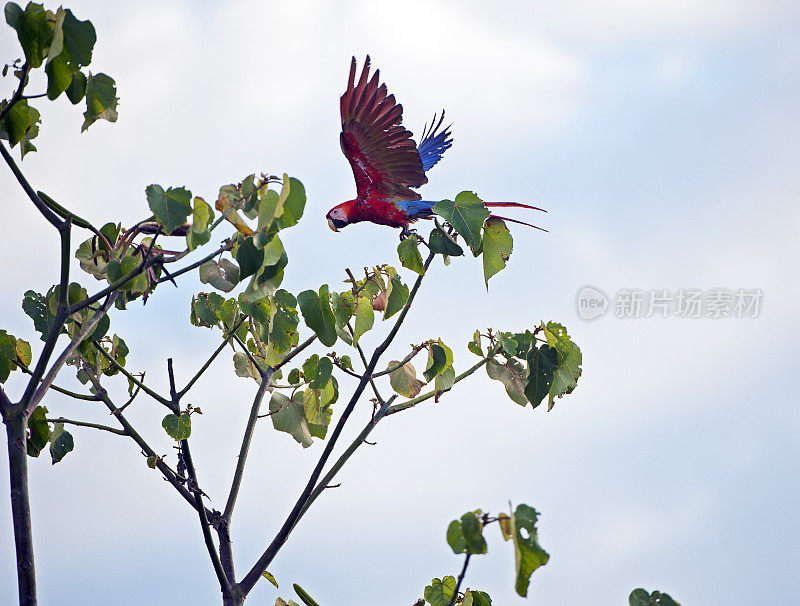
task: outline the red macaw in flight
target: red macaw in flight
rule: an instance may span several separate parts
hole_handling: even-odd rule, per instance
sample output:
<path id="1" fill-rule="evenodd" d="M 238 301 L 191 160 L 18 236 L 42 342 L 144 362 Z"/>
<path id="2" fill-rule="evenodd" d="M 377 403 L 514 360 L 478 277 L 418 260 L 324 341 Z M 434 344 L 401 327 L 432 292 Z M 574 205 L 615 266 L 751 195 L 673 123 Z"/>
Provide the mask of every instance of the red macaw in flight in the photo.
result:
<path id="1" fill-rule="evenodd" d="M 379 69 L 369 79 L 370 59 L 367 55 L 358 83 L 355 82 L 356 58 L 352 59 L 347 88 L 340 101 L 342 128 L 340 139 L 341 148 L 351 165 L 357 188 L 357 197 L 333 207 L 326 216 L 330 227 L 334 232 L 352 223 L 367 221 L 378 224 L 402 228 L 401 238 L 410 233 L 408 225 L 416 220 L 433 216 L 431 208 L 436 202 L 423 200 L 420 194 L 412 190 L 428 182 L 426 174 L 453 144 L 449 125 L 439 133 L 444 117 L 444 110 L 437 123 L 435 115 L 429 129 L 425 128 L 420 144 L 416 145 L 410 132 L 402 126 L 402 105 L 396 103 L 394 95 L 389 95 L 385 84 L 379 85 Z M 543 210 L 533 206 L 514 202 L 486 202 L 486 207 L 514 207 Z M 521 221 L 500 217 L 506 220 L 534 227 Z"/>

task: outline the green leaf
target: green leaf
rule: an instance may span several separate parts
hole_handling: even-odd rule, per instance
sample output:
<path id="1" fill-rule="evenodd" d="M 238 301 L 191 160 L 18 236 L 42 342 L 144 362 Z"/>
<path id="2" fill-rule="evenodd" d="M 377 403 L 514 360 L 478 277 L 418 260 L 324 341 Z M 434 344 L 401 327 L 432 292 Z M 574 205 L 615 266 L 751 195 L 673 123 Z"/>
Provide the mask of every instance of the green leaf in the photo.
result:
<path id="1" fill-rule="evenodd" d="M 287 351 L 291 346 L 299 322 L 299 318 L 296 309 L 297 302 L 294 296 L 281 288 L 275 294 L 272 301 L 275 305 L 275 311 L 271 321 L 271 328 L 269 338 L 271 342 L 279 353 Z"/>
<path id="2" fill-rule="evenodd" d="M 300 598 L 303 603 L 307 606 L 320 606 L 305 590 L 295 583 L 293 587 L 295 591 Z"/>
<path id="3" fill-rule="evenodd" d="M 294 393 L 291 399 L 280 392 L 273 392 L 269 405 L 270 415 L 273 425 L 276 430 L 288 433 L 304 448 L 311 446 L 313 441 L 308 421 L 306 417 L 303 399 L 304 393 L 299 391 Z"/>
<path id="4" fill-rule="evenodd" d="M 400 262 L 405 267 L 421 275 L 424 274 L 424 269 L 422 257 L 418 249 L 418 241 L 415 235 L 402 240 L 398 245 L 397 250 Z"/>
<path id="5" fill-rule="evenodd" d="M 668 595 L 668 594 L 657 591 L 653 591 L 651 595 L 645 590 L 641 588 L 637 588 L 632 591 L 629 597 L 629 606 L 679 606 L 681 605 Z"/>
<path id="6" fill-rule="evenodd" d="M 114 123 L 119 118 L 116 110 L 118 99 L 116 95 L 116 88 L 114 80 L 105 74 L 101 73 L 94 75 L 90 74 L 87 79 L 86 94 L 87 111 L 83 114 L 85 119 L 81 128 L 82 132 L 99 119 L 104 119 Z M 173 230 L 167 230 L 168 234 Z"/>
<path id="7" fill-rule="evenodd" d="M 436 578 L 432 580 L 430 585 L 425 588 L 424 593 L 425 600 L 432 606 L 449 606 L 450 603 L 456 590 L 456 579 L 452 576 L 446 576 L 442 579 Z"/>
<path id="8" fill-rule="evenodd" d="M 24 294 L 22 305 L 23 310 L 33 321 L 35 330 L 40 333 L 42 341 L 46 341 L 48 335 L 54 323 L 55 319 L 54 314 L 50 312 L 47 302 L 47 298 L 40 294 L 32 290 L 28 290 Z"/>
<path id="9" fill-rule="evenodd" d="M 533 508 L 521 503 L 511 517 L 512 536 L 515 547 L 516 575 L 516 583 L 515 587 L 518 595 L 526 598 L 532 573 L 538 568 L 548 562 L 549 556 L 538 543 L 536 523 L 539 514 Z"/>
<path id="10" fill-rule="evenodd" d="M 21 152 L 23 157 L 29 151 L 36 150 L 29 142 L 39 134 L 40 113 L 34 108 L 29 106 L 27 100 L 22 99 L 11 108 L 0 123 L 0 138 L 7 139 L 12 147 L 21 142 Z M 0 103 L 0 108 L 5 108 L 9 103 L 5 100 Z"/>
<path id="11" fill-rule="evenodd" d="M 325 436 L 332 417 L 332 406 L 338 398 L 338 385 L 335 378 L 329 378 L 327 384 L 321 389 L 308 389 L 303 392 L 303 403 L 305 416 L 308 422 L 311 436 L 323 439 Z"/>
<path id="12" fill-rule="evenodd" d="M 70 9 L 64 9 L 64 15 L 62 27 L 63 33 L 63 46 L 64 52 L 69 56 L 69 61 L 77 67 L 87 66 L 91 63 L 92 55 L 92 51 L 97 39 L 94 27 L 90 21 L 81 21 L 75 18 Z M 59 15 L 63 9 L 59 9 Z"/>
<path id="13" fill-rule="evenodd" d="M 460 520 L 453 520 L 450 524 L 447 531 L 447 541 L 454 553 L 483 554 L 487 553 L 487 547 L 486 542 L 482 534 L 483 527 L 475 512 L 467 512 L 462 516 Z"/>
<path id="14" fill-rule="evenodd" d="M 549 393 L 548 410 L 553 409 L 555 397 L 561 397 L 572 392 L 577 385 L 577 381 L 581 374 L 582 355 L 578 346 L 570 339 L 564 326 L 554 322 L 548 322 L 543 331 L 548 344 L 556 350 L 558 365 L 554 372 L 553 381 Z"/>
<path id="15" fill-rule="evenodd" d="M 332 293 L 331 298 L 332 306 L 336 321 L 337 327 L 342 327 L 346 326 L 351 317 L 355 314 L 356 306 L 356 300 L 351 291 L 346 291 L 342 293 Z"/>
<path id="16" fill-rule="evenodd" d="M 388 293 L 386 307 L 384 313 L 384 320 L 389 318 L 401 310 L 407 301 L 409 296 L 409 287 L 402 283 L 399 275 L 393 275 L 389 283 Z"/>
<path id="17" fill-rule="evenodd" d="M 425 384 L 417 378 L 415 369 L 411 362 L 408 362 L 390 373 L 390 385 L 395 392 L 408 398 L 412 398 L 417 396 Z M 399 362 L 394 360 L 389 362 L 387 369 L 397 366 Z"/>
<path id="18" fill-rule="evenodd" d="M 152 469 L 156 469 L 158 460 L 158 457 L 153 455 L 154 456 L 148 456 L 146 459 L 146 463 L 148 467 Z"/>
<path id="19" fill-rule="evenodd" d="M 139 260 L 131 254 L 123 256 L 119 261 L 111 259 L 106 268 L 106 272 L 109 283 L 112 284 L 120 280 L 125 276 L 136 270 L 139 264 Z M 120 290 L 130 290 L 136 285 L 136 278 L 131 278 L 119 286 Z"/>
<path id="20" fill-rule="evenodd" d="M 191 420 L 189 415 L 185 413 L 178 415 L 171 413 L 162 418 L 162 426 L 168 435 L 177 441 L 188 439 L 191 434 Z"/>
<path id="21" fill-rule="evenodd" d="M 322 285 L 319 289 L 319 293 L 312 290 L 307 290 L 300 293 L 296 299 L 300 308 L 306 325 L 314 331 L 321 343 L 327 347 L 334 345 L 337 339 L 336 328 L 336 320 L 330 304 L 330 299 L 327 285 Z"/>
<path id="22" fill-rule="evenodd" d="M 237 286 L 240 280 L 240 276 L 239 267 L 229 260 L 224 258 L 218 262 L 210 260 L 201 265 L 198 270 L 201 283 L 207 283 L 219 290 L 225 292 L 230 292 Z"/>
<path id="23" fill-rule="evenodd" d="M 81 72 L 79 71 L 74 73 L 70 84 L 66 90 L 66 95 L 70 102 L 74 105 L 78 104 L 85 96 L 87 87 L 87 77 Z"/>
<path id="24" fill-rule="evenodd" d="M 361 336 L 372 328 L 374 323 L 374 311 L 369 296 L 359 296 L 357 300 L 356 313 L 355 311 L 356 318 L 353 333 L 353 344 L 356 344 Z"/>
<path id="25" fill-rule="evenodd" d="M 192 250 L 206 243 L 210 240 L 210 234 L 209 227 L 214 218 L 214 213 L 211 207 L 200 197 L 195 197 L 192 215 L 192 223 L 191 228 L 186 235 L 188 249 Z"/>
<path id="26" fill-rule="evenodd" d="M 50 438 L 51 443 L 50 448 L 52 464 L 55 464 L 61 461 L 67 453 L 71 452 L 74 448 L 74 441 L 72 436 L 68 431 L 64 430 L 64 423 L 55 423 Z"/>
<path id="27" fill-rule="evenodd" d="M 490 213 L 477 195 L 469 191 L 463 191 L 456 196 L 455 201 L 445 200 L 438 202 L 432 207 L 432 211 L 445 219 L 463 238 L 476 257 L 479 253 L 481 246 L 481 229 L 485 220 L 489 217 Z"/>
<path id="28" fill-rule="evenodd" d="M 494 275 L 503 269 L 512 252 L 513 244 L 512 237 L 503 220 L 496 217 L 489 217 L 485 222 L 483 230 L 483 265 L 485 282 L 488 289 L 488 280 Z"/>
<path id="29" fill-rule="evenodd" d="M 274 576 L 270 572 L 266 571 L 264 571 L 261 576 L 265 578 L 277 588 L 278 588 L 278 584 Z"/>
<path id="30" fill-rule="evenodd" d="M 532 347 L 527 356 L 528 370 L 527 381 L 524 390 L 524 394 L 534 408 L 538 406 L 544 398 L 548 395 L 553 384 L 554 372 L 558 365 L 557 350 L 544 343 L 540 348 Z"/>
<path id="31" fill-rule="evenodd" d="M 280 218 L 282 228 L 287 228 L 297 224 L 303 214 L 306 202 L 306 195 L 304 185 L 297 179 L 292 177 L 288 178 L 284 174 L 284 189 L 281 193 L 280 198 L 282 199 L 283 211 Z"/>
<path id="32" fill-rule="evenodd" d="M 188 216 L 193 212 L 190 202 L 192 197 L 190 192 L 183 187 L 179 188 L 169 188 L 166 192 L 159 184 L 151 184 L 146 189 L 146 195 L 149 207 L 164 230 L 166 234 L 170 234 L 181 225 L 185 223 Z"/>
<path id="33" fill-rule="evenodd" d="M 489 595 L 482 591 L 470 590 L 465 593 L 461 606 L 491 606 L 492 601 Z"/>
<path id="34" fill-rule="evenodd" d="M 462 256 L 464 253 L 462 248 L 456 243 L 443 231 L 437 227 L 431 233 L 429 240 L 429 247 L 432 252 L 449 256 Z"/>
<path id="35" fill-rule="evenodd" d="M 27 446 L 27 455 L 34 457 L 38 457 L 41 451 L 45 448 L 48 443 L 50 435 L 50 429 L 46 419 L 47 408 L 38 405 L 28 419 L 28 435 L 26 440 Z"/>
<path id="36" fill-rule="evenodd" d="M 31 365 L 32 359 L 32 353 L 30 344 L 28 342 L 21 339 L 16 339 L 15 348 L 16 357 L 17 361 L 28 367 Z"/>
<path id="37" fill-rule="evenodd" d="M 495 380 L 502 382 L 510 399 L 521 406 L 525 406 L 528 402 L 524 392 L 527 380 L 527 371 L 520 363 L 515 360 L 509 360 L 503 363 L 495 359 L 490 359 L 486 365 L 486 370 L 489 377 Z"/>
<path id="38" fill-rule="evenodd" d="M 17 31 L 18 38 L 25 55 L 26 63 L 33 68 L 41 67 L 53 36 L 52 26 L 47 22 L 47 15 L 42 5 L 29 2 L 24 11 L 15 3 L 9 1 L 5 8 L 5 16 L 8 24 Z"/>
<path id="39" fill-rule="evenodd" d="M 433 378 L 442 372 L 447 366 L 447 355 L 443 348 L 439 345 L 434 343 L 429 345 L 429 357 L 427 369 L 423 373 L 426 382 L 430 382 Z"/>
<path id="40" fill-rule="evenodd" d="M 333 367 L 331 359 L 327 357 L 319 359 L 315 369 L 315 376 L 309 380 L 309 376 L 305 375 L 306 380 L 309 381 L 309 388 L 317 390 L 323 389 L 329 382 L 332 372 L 332 367 Z"/>
<path id="41" fill-rule="evenodd" d="M 264 260 L 264 250 L 256 248 L 253 237 L 239 234 L 236 238 L 236 244 L 233 253 L 240 268 L 240 279 L 242 280 L 256 273 L 262 265 Z"/>
<path id="42" fill-rule="evenodd" d="M 45 72 L 48 78 L 47 92 L 47 96 L 50 100 L 54 100 L 63 92 L 67 90 L 72 83 L 75 72 L 75 68 L 68 66 L 67 57 L 63 52 L 54 58 L 48 61 L 45 67 Z"/>

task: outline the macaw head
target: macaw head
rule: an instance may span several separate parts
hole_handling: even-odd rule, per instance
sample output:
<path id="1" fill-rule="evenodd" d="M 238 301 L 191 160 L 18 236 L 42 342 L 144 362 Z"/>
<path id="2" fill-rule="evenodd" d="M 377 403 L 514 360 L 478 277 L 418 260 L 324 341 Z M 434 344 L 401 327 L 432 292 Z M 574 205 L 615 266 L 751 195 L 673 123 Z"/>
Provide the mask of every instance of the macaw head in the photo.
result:
<path id="1" fill-rule="evenodd" d="M 338 232 L 341 228 L 345 227 L 351 223 L 352 208 L 356 200 L 349 200 L 334 207 L 328 212 L 326 216 L 329 226 L 333 231 Z"/>

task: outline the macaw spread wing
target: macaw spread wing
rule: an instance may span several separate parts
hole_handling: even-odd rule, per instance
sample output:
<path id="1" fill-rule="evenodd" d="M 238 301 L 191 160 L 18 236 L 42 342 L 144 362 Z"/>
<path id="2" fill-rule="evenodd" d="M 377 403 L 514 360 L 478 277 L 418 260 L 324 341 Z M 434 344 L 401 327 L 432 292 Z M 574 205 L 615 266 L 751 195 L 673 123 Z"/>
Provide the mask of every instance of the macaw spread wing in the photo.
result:
<path id="1" fill-rule="evenodd" d="M 386 196 L 416 201 L 422 197 L 410 188 L 418 187 L 428 182 L 422 162 L 411 132 L 402 126 L 402 105 L 396 103 L 394 95 L 387 95 L 386 84 L 379 85 L 379 69 L 369 78 L 370 59 L 367 55 L 359 81 L 355 84 L 356 60 L 352 60 L 347 88 L 340 101 L 342 128 L 340 141 L 343 152 L 351 164 L 355 179 L 359 198 L 369 195 L 370 190 L 376 189 L 382 191 Z"/>

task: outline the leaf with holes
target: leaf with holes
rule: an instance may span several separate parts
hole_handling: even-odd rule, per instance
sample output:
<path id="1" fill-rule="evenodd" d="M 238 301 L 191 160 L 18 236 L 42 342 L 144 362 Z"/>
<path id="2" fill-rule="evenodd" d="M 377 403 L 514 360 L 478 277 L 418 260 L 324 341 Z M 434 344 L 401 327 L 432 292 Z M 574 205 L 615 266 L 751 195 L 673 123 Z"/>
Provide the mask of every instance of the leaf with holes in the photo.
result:
<path id="1" fill-rule="evenodd" d="M 179 441 L 190 438 L 191 433 L 191 420 L 188 414 L 184 413 L 177 415 L 171 412 L 162 419 L 162 426 L 165 430 L 167 434 L 175 440 Z"/>
<path id="2" fill-rule="evenodd" d="M 528 402 L 524 392 L 527 379 L 527 371 L 519 362 L 514 359 L 501 362 L 496 359 L 490 359 L 486 365 L 486 370 L 489 377 L 495 380 L 502 382 L 510 399 L 521 406 L 525 406 Z"/>
<path id="3" fill-rule="evenodd" d="M 581 374 L 582 355 L 578 346 L 572 341 L 563 325 L 553 322 L 548 322 L 543 331 L 549 346 L 556 350 L 558 365 L 554 372 L 552 385 L 549 391 L 548 411 L 552 409 L 555 398 L 571 393 L 577 385 L 577 381 Z"/>
<path id="4" fill-rule="evenodd" d="M 74 442 L 73 437 L 69 432 L 64 429 L 64 423 L 55 423 L 50 436 L 50 451 L 53 465 L 61 461 L 67 453 L 71 452 L 74 448 Z"/>
<path id="5" fill-rule="evenodd" d="M 511 518 L 510 523 L 515 549 L 516 573 L 516 583 L 515 587 L 518 595 L 526 598 L 532 572 L 549 561 L 549 555 L 538 543 L 536 524 L 539 515 L 536 510 L 524 504 L 519 504 Z"/>

